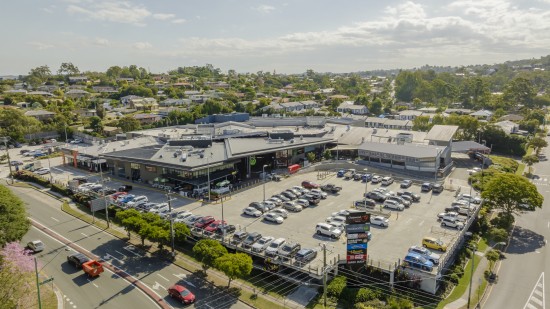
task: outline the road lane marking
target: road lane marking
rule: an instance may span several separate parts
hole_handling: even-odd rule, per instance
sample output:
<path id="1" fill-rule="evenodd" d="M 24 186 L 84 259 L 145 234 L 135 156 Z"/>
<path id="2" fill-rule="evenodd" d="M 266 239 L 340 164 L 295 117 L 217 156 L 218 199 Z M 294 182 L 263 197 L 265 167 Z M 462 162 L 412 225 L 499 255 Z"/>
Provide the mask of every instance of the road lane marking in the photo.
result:
<path id="1" fill-rule="evenodd" d="M 80 234 L 86 237 L 89 237 L 87 234 L 83 233 Z"/>
<path id="2" fill-rule="evenodd" d="M 544 272 L 542 272 L 533 289 L 524 307 L 522 308 L 527 309 L 541 309 L 539 308 L 545 309 L 545 299 L 544 276 Z"/>
<path id="3" fill-rule="evenodd" d="M 155 290 L 159 290 L 157 289 L 162 288 L 164 290 L 166 290 L 166 288 L 165 288 L 157 282 L 155 280 L 155 284 L 151 287 Z"/>
<path id="4" fill-rule="evenodd" d="M 181 280 L 187 277 L 187 275 L 185 274 L 173 274 L 173 276 L 174 276 Z"/>
<path id="5" fill-rule="evenodd" d="M 87 281 L 94 285 L 97 289 L 99 287 L 89 279 L 87 279 Z"/>
<path id="6" fill-rule="evenodd" d="M 59 220 L 53 217 L 50 218 L 57 222 L 59 222 Z"/>
<path id="7" fill-rule="evenodd" d="M 184 282 L 188 285 L 193 287 L 196 288 L 196 286 L 192 283 L 188 281 L 184 280 Z"/>
<path id="8" fill-rule="evenodd" d="M 103 257 L 104 260 L 115 260 L 119 262 L 120 264 L 124 264 L 124 261 L 122 261 L 107 253 Z"/>
<path id="9" fill-rule="evenodd" d="M 157 275 L 166 281 L 169 282 L 169 279 L 168 279 L 163 276 L 159 274 L 157 274 Z"/>
<path id="10" fill-rule="evenodd" d="M 136 249 L 133 245 L 129 245 L 122 248 L 129 252 L 133 254 L 135 256 L 143 257 L 142 255 L 133 251 L 133 250 L 137 250 Z"/>
<path id="11" fill-rule="evenodd" d="M 124 254 L 116 250 L 113 250 L 118 253 L 124 257 L 126 257 Z"/>

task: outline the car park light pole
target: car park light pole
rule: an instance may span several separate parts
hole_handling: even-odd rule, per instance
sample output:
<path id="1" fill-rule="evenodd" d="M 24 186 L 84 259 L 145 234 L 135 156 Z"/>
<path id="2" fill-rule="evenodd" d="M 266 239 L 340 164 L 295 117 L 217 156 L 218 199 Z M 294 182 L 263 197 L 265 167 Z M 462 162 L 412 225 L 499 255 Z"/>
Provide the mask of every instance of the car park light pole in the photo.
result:
<path id="1" fill-rule="evenodd" d="M 171 256 L 174 257 L 175 257 L 175 245 L 174 234 L 173 223 L 174 219 L 172 215 L 172 211 L 171 200 L 172 202 L 171 193 L 173 192 L 169 191 L 166 194 L 166 196 L 168 200 L 169 213 L 170 227 L 171 247 Z"/>
<path id="2" fill-rule="evenodd" d="M 263 173 L 262 172 L 263 178 L 263 199 L 264 203 L 266 199 L 266 195 L 265 192 L 266 194 L 265 188 L 266 180 L 267 178 L 265 172 L 265 168 L 269 166 L 267 165 L 263 165 L 262 169 Z"/>
<path id="3" fill-rule="evenodd" d="M 108 213 L 108 205 L 106 197 L 106 192 L 105 181 L 103 177 L 101 160 L 101 156 L 98 156 L 98 161 L 99 165 L 100 175 L 102 186 L 101 191 L 102 189 L 102 195 L 105 206 L 105 214 L 107 226 L 108 229 L 110 226 L 109 218 Z M 51 170 L 50 173 L 51 175 Z"/>
<path id="4" fill-rule="evenodd" d="M 470 248 L 472 251 L 472 255 L 471 259 L 472 263 L 471 267 L 470 282 L 468 296 L 467 304 L 467 308 L 470 309 L 471 294 L 472 286 L 473 275 L 474 271 L 475 263 L 475 259 L 476 249 L 478 249 L 474 246 L 472 247 L 467 247 Z"/>
<path id="5" fill-rule="evenodd" d="M 12 173 L 12 167 L 9 152 L 9 148 L 7 144 L 7 143 L 10 138 L 11 137 L 0 137 L 1 140 L 4 144 L 6 148 L 6 152 L 7 156 L 9 170 L 10 174 L 11 182 L 12 185 L 14 183 L 14 179 Z"/>

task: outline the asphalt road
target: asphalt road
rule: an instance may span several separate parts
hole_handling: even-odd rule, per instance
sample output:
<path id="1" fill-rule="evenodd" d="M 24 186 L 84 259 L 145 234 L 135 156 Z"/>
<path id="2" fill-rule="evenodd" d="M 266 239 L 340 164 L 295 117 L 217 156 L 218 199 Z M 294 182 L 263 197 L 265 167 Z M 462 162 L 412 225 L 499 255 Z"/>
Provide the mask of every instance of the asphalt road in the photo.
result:
<path id="1" fill-rule="evenodd" d="M 235 293 L 214 287 L 208 282 L 204 280 L 197 274 L 190 273 L 170 263 L 145 253 L 102 231 L 61 211 L 59 201 L 46 195 L 38 193 L 35 189 L 15 187 L 10 188 L 27 204 L 28 212 L 33 219 L 78 245 L 101 257 L 106 261 L 132 275 L 157 293 L 159 298 L 163 298 L 174 307 L 182 306 L 167 296 L 166 289 L 176 283 L 185 285 L 196 295 L 197 303 L 192 308 L 250 308 L 238 300 Z M 40 238 L 45 239 L 46 235 Z"/>
<path id="2" fill-rule="evenodd" d="M 550 236 L 550 161 L 542 161 L 534 166 L 535 179 L 532 181 L 536 186 L 545 199 L 542 209 L 527 213 L 516 218 L 516 225 L 509 245 L 505 252 L 505 258 L 502 262 L 498 274 L 498 281 L 493 287 L 483 308 L 491 309 L 510 308 L 544 309 L 550 292 L 549 288 L 545 288 L 545 282 L 544 272 L 548 277 L 550 273 L 550 253 L 547 247 L 547 240 Z M 544 149 L 547 155 L 550 155 L 549 149 Z"/>
<path id="3" fill-rule="evenodd" d="M 44 280 L 46 276 L 49 278 L 53 277 L 55 285 L 60 289 L 63 295 L 64 308 L 158 308 L 155 302 L 139 290 L 121 278 L 106 270 L 105 272 L 98 277 L 91 279 L 80 269 L 76 269 L 73 265 L 67 263 L 66 257 L 74 251 L 53 238 L 33 227 L 32 227 L 29 232 L 25 235 L 22 242 L 26 243 L 32 240 L 39 239 L 45 244 L 45 250 L 35 255 L 39 261 L 39 266 Z"/>

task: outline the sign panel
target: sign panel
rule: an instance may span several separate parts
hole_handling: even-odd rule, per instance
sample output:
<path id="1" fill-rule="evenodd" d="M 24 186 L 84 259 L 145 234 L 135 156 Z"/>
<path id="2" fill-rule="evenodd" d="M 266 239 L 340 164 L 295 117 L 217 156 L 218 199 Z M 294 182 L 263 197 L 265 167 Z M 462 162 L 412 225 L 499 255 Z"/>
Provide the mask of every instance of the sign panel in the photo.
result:
<path id="1" fill-rule="evenodd" d="M 366 247 L 365 249 L 359 249 L 351 250 L 347 250 L 347 254 L 348 256 L 351 255 L 366 255 L 367 251 Z"/>
<path id="2" fill-rule="evenodd" d="M 368 243 L 368 239 L 367 238 L 363 238 L 361 239 L 348 239 L 347 242 L 348 245 L 353 244 L 366 244 Z"/>
<path id="3" fill-rule="evenodd" d="M 353 212 L 349 213 L 346 217 L 346 223 L 349 224 L 361 224 L 370 223 L 370 214 L 367 213 L 363 211 L 359 211 L 361 212 Z"/>
<path id="4" fill-rule="evenodd" d="M 356 255 L 348 255 L 347 258 L 347 263 L 350 264 L 354 264 L 365 263 L 367 258 L 367 255 L 365 254 L 360 254 Z"/>
<path id="5" fill-rule="evenodd" d="M 106 209 L 108 203 L 107 203 L 105 199 L 101 198 L 96 198 L 98 199 L 91 200 L 90 203 L 91 207 L 90 207 L 92 212 L 93 212 Z"/>
<path id="6" fill-rule="evenodd" d="M 351 239 L 366 239 L 368 238 L 368 234 L 366 233 L 355 233 L 353 234 L 348 234 L 347 236 L 348 240 Z"/>
<path id="7" fill-rule="evenodd" d="M 366 232 L 370 231 L 370 224 L 350 224 L 346 225 L 346 233 L 348 234 L 348 238 L 349 238 L 349 234 L 359 233 L 363 234 Z"/>
<path id="8" fill-rule="evenodd" d="M 347 246 L 347 250 L 358 250 L 356 249 L 362 250 L 366 250 L 368 246 L 367 247 L 367 243 L 361 243 L 351 244 L 348 242 Z"/>

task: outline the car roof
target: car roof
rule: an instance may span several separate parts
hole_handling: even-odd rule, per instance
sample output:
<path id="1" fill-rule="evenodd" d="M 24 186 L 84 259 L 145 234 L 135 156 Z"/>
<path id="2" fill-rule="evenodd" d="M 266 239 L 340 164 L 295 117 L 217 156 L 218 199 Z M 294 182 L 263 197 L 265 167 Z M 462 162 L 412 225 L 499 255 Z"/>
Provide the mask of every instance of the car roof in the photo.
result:
<path id="1" fill-rule="evenodd" d="M 309 248 L 302 248 L 304 249 L 300 249 L 297 253 L 298 255 L 305 254 L 311 252 L 315 251 L 314 250 Z"/>
<path id="2" fill-rule="evenodd" d="M 274 240 L 273 243 L 277 243 L 276 244 L 286 241 L 286 239 L 284 238 L 278 238 Z"/>

